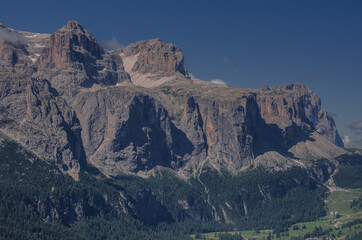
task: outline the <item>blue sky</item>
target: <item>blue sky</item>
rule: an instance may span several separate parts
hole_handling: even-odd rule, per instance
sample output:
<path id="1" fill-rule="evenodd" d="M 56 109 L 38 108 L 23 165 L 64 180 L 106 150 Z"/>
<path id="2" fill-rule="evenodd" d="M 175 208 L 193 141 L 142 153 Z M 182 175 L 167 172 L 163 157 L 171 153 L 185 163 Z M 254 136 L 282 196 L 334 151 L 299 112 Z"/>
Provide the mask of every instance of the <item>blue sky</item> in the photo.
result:
<path id="1" fill-rule="evenodd" d="M 204 0 L 162 1 L 98 1 L 26 1 L 2 0 L 0 10 L 0 22 L 14 29 L 27 31 L 52 33 L 70 20 L 77 20 L 95 36 L 100 43 L 111 39 L 118 44 L 126 45 L 136 41 L 160 37 L 165 41 L 175 43 L 183 49 L 185 56 L 185 64 L 189 71 L 198 78 L 204 80 L 221 79 L 231 87 L 244 88 L 258 88 L 264 85 L 272 86 L 296 82 L 307 83 L 322 99 L 322 107 L 334 114 L 339 131 L 350 138 L 352 144 L 362 146 L 362 0 L 288 0 L 208 1 Z"/>

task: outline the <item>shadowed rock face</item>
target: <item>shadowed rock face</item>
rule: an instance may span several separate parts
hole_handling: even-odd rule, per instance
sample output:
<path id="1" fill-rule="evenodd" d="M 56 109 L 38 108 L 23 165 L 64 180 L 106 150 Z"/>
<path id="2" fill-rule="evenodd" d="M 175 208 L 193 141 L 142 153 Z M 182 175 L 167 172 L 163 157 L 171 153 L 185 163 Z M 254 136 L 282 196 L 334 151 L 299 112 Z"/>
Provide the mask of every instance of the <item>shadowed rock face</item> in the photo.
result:
<path id="1" fill-rule="evenodd" d="M 197 173 L 205 164 L 216 169 L 226 168 L 231 171 L 240 171 L 253 165 L 261 165 L 283 169 L 296 165 L 309 167 L 310 161 L 322 158 L 331 160 L 344 151 L 333 144 L 343 146 L 332 117 L 321 106 L 320 98 L 304 84 L 292 84 L 279 87 L 256 89 L 234 89 L 188 78 L 181 49 L 172 44 L 165 43 L 159 39 L 137 42 L 121 50 L 109 52 L 101 47 L 92 35 L 77 22 L 71 21 L 52 35 L 12 31 L 13 35 L 26 40 L 17 44 L 4 41 L 0 44 L 0 63 L 3 68 L 0 78 L 1 131 L 20 143 L 40 157 L 56 161 L 63 170 L 75 174 L 88 164 L 92 164 L 108 175 L 116 175 L 122 172 L 148 171 L 158 166 L 171 168 L 185 176 Z M 137 76 L 139 85 L 131 83 Z M 27 73 L 28 75 L 12 74 L 8 72 Z M 158 84 L 147 84 L 151 80 Z"/>
<path id="2" fill-rule="evenodd" d="M 25 75 L 19 76 L 15 74 L 4 73 L 0 73 L 0 106 L 1 112 L 0 119 L 0 130 L 4 133 L 24 146 L 32 152 L 46 160 L 53 161 L 63 170 L 76 177 L 78 172 L 86 165 L 84 152 L 81 137 L 81 127 L 75 114 L 63 99 L 58 97 L 54 97 L 49 90 L 49 83 L 45 81 L 36 81 Z"/>
<path id="3" fill-rule="evenodd" d="M 150 190 L 146 189 L 139 194 L 135 207 L 137 214 L 142 221 L 148 224 L 153 225 L 156 223 L 161 222 L 168 222 L 172 221 L 172 217 L 170 213 L 168 211 L 156 198 L 154 194 Z"/>
<path id="4" fill-rule="evenodd" d="M 313 124 L 317 132 L 336 145 L 341 147 L 345 147 L 336 127 L 333 117 L 325 110 L 321 108 L 321 101 L 318 95 L 312 93 L 304 100 L 306 101 L 305 108 L 306 112 L 306 116 Z"/>
<path id="5" fill-rule="evenodd" d="M 279 122 L 283 121 L 286 125 L 288 121 L 293 121 L 298 122 L 302 121 L 314 126 L 315 130 L 320 134 L 336 145 L 342 147 L 344 146 L 342 141 L 339 135 L 333 119 L 330 114 L 321 108 L 321 101 L 318 95 L 313 92 L 310 87 L 303 84 L 290 84 L 279 87 L 275 87 L 263 91 L 264 93 L 260 99 L 261 112 L 267 121 L 272 122 L 279 118 Z M 283 92 L 290 91 L 290 94 L 286 95 Z M 287 102 L 287 98 L 293 100 Z M 279 97 L 277 93 L 281 93 Z"/>
<path id="6" fill-rule="evenodd" d="M 104 169 L 110 173 L 125 172 L 129 171 L 134 172 L 151 169 L 157 165 L 176 168 L 182 166 L 184 156 L 191 153 L 194 147 L 186 136 L 184 132 L 177 128 L 171 120 L 167 110 L 159 101 L 141 92 L 130 91 L 126 88 L 109 91 L 98 91 L 93 93 L 79 94 L 76 101 L 75 108 L 80 120 L 83 129 L 82 134 L 85 149 L 89 160 L 98 167 Z"/>

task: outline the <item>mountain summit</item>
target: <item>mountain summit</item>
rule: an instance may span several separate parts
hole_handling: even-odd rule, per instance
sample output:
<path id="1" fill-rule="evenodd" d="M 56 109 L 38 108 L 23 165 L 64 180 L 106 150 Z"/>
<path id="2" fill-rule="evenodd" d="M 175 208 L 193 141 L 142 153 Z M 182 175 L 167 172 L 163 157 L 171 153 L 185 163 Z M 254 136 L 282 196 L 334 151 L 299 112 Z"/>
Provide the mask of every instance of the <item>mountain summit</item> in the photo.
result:
<path id="1" fill-rule="evenodd" d="M 332 161 L 345 152 L 332 116 L 322 109 L 320 98 L 306 85 L 296 84 L 260 89 L 235 89 L 190 78 L 184 65 L 184 57 L 181 49 L 173 44 L 164 42 L 160 39 L 141 41 L 115 51 L 107 51 L 100 46 L 93 35 L 77 22 L 72 21 L 52 34 L 41 34 L 13 30 L 0 25 L 0 104 L 1 112 L 0 131 L 19 143 L 40 158 L 55 162 L 61 170 L 76 177 L 79 172 L 93 166 L 106 175 L 116 175 L 120 173 L 132 173 L 147 174 L 158 167 L 167 167 L 184 177 L 192 176 L 205 166 L 219 170 L 224 169 L 235 172 L 260 165 L 275 169 L 285 169 L 295 166 L 309 166 L 318 159 L 328 159 Z"/>

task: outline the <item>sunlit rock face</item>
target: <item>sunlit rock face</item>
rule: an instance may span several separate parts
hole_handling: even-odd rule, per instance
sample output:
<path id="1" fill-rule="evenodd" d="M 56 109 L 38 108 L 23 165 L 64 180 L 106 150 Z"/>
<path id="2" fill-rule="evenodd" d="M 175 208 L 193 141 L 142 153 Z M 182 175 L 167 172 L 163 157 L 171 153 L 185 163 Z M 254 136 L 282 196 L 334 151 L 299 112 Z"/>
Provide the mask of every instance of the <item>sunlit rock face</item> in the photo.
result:
<path id="1" fill-rule="evenodd" d="M 320 98 L 307 86 L 302 84 L 292 84 L 279 87 L 265 87 L 261 89 L 237 89 L 189 78 L 181 49 L 173 44 L 157 39 L 138 42 L 119 50 L 107 51 L 100 46 L 93 35 L 74 20 L 51 35 L 16 31 L 1 25 L 0 54 L 1 79 L 0 84 L 1 131 L 42 158 L 55 161 L 63 171 L 75 174 L 91 164 L 107 175 L 116 175 L 120 173 L 147 173 L 158 166 L 167 167 L 186 177 L 192 175 L 205 166 L 237 172 L 255 166 L 261 165 L 276 169 L 286 169 L 292 166 L 310 166 L 314 160 L 322 158 L 332 160 L 345 151 L 337 146 L 343 146 L 332 116 L 321 108 Z"/>

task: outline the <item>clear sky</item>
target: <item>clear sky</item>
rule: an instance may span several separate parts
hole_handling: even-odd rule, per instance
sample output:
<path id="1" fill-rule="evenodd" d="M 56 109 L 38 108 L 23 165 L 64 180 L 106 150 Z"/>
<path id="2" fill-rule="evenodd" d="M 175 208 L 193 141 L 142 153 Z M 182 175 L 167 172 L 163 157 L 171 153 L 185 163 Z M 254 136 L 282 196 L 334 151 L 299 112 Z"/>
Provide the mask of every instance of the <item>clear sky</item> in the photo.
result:
<path id="1" fill-rule="evenodd" d="M 139 0 L 122 1 L 92 0 L 30 1 L 2 0 L 0 6 L 0 21 L 9 27 L 19 30 L 51 33 L 66 24 L 67 20 L 77 20 L 96 37 L 98 41 L 106 45 L 126 45 L 136 41 L 160 37 L 165 41 L 174 43 L 181 47 L 185 55 L 185 64 L 190 73 L 203 80 L 221 79 L 231 87 L 244 88 L 258 88 L 264 85 L 272 86 L 296 82 L 307 83 L 322 99 L 322 107 L 333 114 L 340 133 L 350 138 L 350 146 L 357 143 L 362 149 L 362 0 L 244 0 L 231 1 L 182 0 L 175 1 Z"/>

